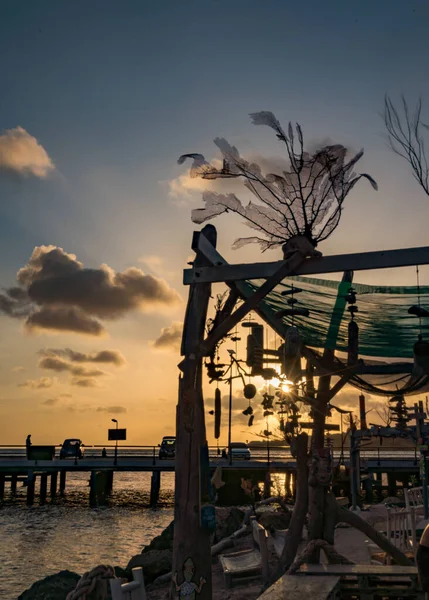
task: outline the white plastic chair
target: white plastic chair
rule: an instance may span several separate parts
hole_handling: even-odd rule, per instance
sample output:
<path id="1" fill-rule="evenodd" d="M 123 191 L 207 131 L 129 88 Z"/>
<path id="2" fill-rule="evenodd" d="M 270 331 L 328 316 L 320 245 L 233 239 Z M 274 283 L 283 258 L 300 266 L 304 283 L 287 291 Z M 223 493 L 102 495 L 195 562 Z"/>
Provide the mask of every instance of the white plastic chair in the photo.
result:
<path id="1" fill-rule="evenodd" d="M 145 588 L 143 571 L 141 567 L 132 568 L 133 581 L 128 583 L 122 584 L 120 579 L 110 579 L 110 587 L 112 596 L 112 600 L 147 600 L 147 597 Z"/>

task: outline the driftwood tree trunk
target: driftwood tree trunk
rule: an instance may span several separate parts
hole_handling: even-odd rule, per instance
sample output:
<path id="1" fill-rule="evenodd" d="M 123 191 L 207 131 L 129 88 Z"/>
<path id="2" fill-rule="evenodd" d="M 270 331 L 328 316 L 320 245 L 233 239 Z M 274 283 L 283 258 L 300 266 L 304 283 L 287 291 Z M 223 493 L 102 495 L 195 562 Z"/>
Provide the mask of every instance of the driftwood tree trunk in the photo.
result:
<path id="1" fill-rule="evenodd" d="M 308 508 L 308 435 L 302 432 L 296 439 L 297 444 L 296 467 L 296 500 L 292 516 L 286 536 L 282 553 L 279 559 L 276 578 L 280 577 L 290 566 L 294 561 L 298 548 Z"/>
<path id="2" fill-rule="evenodd" d="M 202 359 L 199 355 L 198 348 L 204 338 L 207 311 L 211 292 L 211 284 L 192 284 L 190 288 L 183 333 L 181 353 L 185 357 L 180 366 L 183 373 L 179 380 L 179 396 L 176 417 L 175 506 L 172 574 L 177 573 L 177 581 L 179 585 L 184 582 L 183 569 L 186 559 L 191 558 L 194 564 L 193 582 L 199 585 L 201 577 L 206 580 L 198 596 L 200 600 L 212 600 L 210 532 L 200 526 L 200 487 L 201 483 L 200 462 L 201 450 L 207 443 L 206 438 L 202 384 Z M 197 249 L 197 235 L 205 235 L 213 246 L 216 246 L 216 229 L 209 224 L 199 233 L 194 235 L 193 248 Z M 198 250 L 195 261 L 196 266 L 203 266 L 207 264 Z M 170 591 L 171 599 L 177 594 L 173 582 Z"/>
<path id="3" fill-rule="evenodd" d="M 328 374 L 319 378 L 317 397 L 317 403 L 313 412 L 313 425 L 311 445 L 311 453 L 315 455 L 324 448 L 324 440 L 327 399 L 329 391 L 331 378 Z M 309 523 L 308 527 L 310 540 L 324 538 L 324 508 L 326 488 L 322 486 L 312 477 L 310 472 L 309 499 Z M 319 561 L 320 549 L 316 547 L 313 555 L 310 560 L 317 563 Z M 323 358 L 327 358 L 332 352 L 325 350 Z"/>

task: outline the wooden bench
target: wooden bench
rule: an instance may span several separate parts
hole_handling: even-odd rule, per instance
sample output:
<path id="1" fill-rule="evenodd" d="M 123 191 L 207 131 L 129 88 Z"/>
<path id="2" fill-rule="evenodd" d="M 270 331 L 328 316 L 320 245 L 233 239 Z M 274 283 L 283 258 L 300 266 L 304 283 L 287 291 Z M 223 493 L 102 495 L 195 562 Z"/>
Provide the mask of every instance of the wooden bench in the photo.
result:
<path id="1" fill-rule="evenodd" d="M 300 573 L 313 576 L 337 576 L 341 578 L 340 587 L 342 600 L 358 595 L 361 600 L 373 600 L 374 596 L 394 598 L 415 598 L 419 600 L 424 600 L 425 596 L 420 587 L 418 579 L 418 571 L 416 567 L 411 567 L 375 565 L 301 565 Z"/>
<path id="2" fill-rule="evenodd" d="M 271 538 L 276 555 L 279 557 L 281 556 L 284 547 L 285 541 L 285 539 L 288 529 L 281 529 L 283 530 L 276 529 L 272 535 L 271 533 Z"/>
<path id="3" fill-rule="evenodd" d="M 134 581 L 122 584 L 120 579 L 110 579 L 110 587 L 112 600 L 147 600 L 147 597 L 145 589 L 143 572 L 141 567 L 137 567 L 132 569 L 133 580 Z"/>
<path id="4" fill-rule="evenodd" d="M 341 600 L 340 589 L 340 576 L 329 576 L 323 577 L 307 575 L 304 577 L 301 575 L 284 575 L 278 580 L 261 595 L 258 600 Z"/>
<path id="5" fill-rule="evenodd" d="M 219 560 L 224 574 L 225 586 L 230 589 L 235 581 L 242 582 L 262 576 L 265 582 L 268 578 L 268 560 L 267 537 L 267 531 L 253 518 L 251 522 L 253 544 L 254 548 L 233 553 L 225 554 L 219 556 Z"/>

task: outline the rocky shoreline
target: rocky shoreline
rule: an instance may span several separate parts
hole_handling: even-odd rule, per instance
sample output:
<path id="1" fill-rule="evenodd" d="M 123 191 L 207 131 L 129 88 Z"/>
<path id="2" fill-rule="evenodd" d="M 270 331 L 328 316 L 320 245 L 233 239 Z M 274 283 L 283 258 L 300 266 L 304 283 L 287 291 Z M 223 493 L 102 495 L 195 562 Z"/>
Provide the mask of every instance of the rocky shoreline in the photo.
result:
<path id="1" fill-rule="evenodd" d="M 131 569 L 138 566 L 143 568 L 145 581 L 148 597 L 154 600 L 161 597 L 163 592 L 161 588 L 168 589 L 168 582 L 162 581 L 162 576 L 171 572 L 172 564 L 172 549 L 174 530 L 174 522 L 172 521 L 159 536 L 155 537 L 148 546 L 143 547 L 142 551 L 131 558 L 125 568 L 118 566 L 114 566 L 116 576 L 132 580 Z M 65 600 L 68 593 L 74 589 L 82 574 L 64 570 L 36 582 L 19 596 L 17 600 Z M 241 527 L 247 507 L 216 507 L 216 532 L 213 537 L 213 544 L 217 543 L 231 535 Z M 290 516 L 283 512 L 271 512 L 261 512 L 260 518 L 264 521 L 264 526 L 269 529 L 270 527 L 287 528 Z M 92 600 L 89 596 L 86 600 Z"/>

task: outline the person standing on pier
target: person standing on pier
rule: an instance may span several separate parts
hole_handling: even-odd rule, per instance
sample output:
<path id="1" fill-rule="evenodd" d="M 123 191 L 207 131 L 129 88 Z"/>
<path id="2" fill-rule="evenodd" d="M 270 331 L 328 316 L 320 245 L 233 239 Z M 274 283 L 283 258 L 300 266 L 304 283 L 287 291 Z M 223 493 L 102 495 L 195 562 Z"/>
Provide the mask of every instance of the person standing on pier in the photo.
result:
<path id="1" fill-rule="evenodd" d="M 32 446 L 31 438 L 31 434 L 28 434 L 26 440 L 26 453 L 27 459 L 29 459 L 29 455 L 31 444 Z"/>

